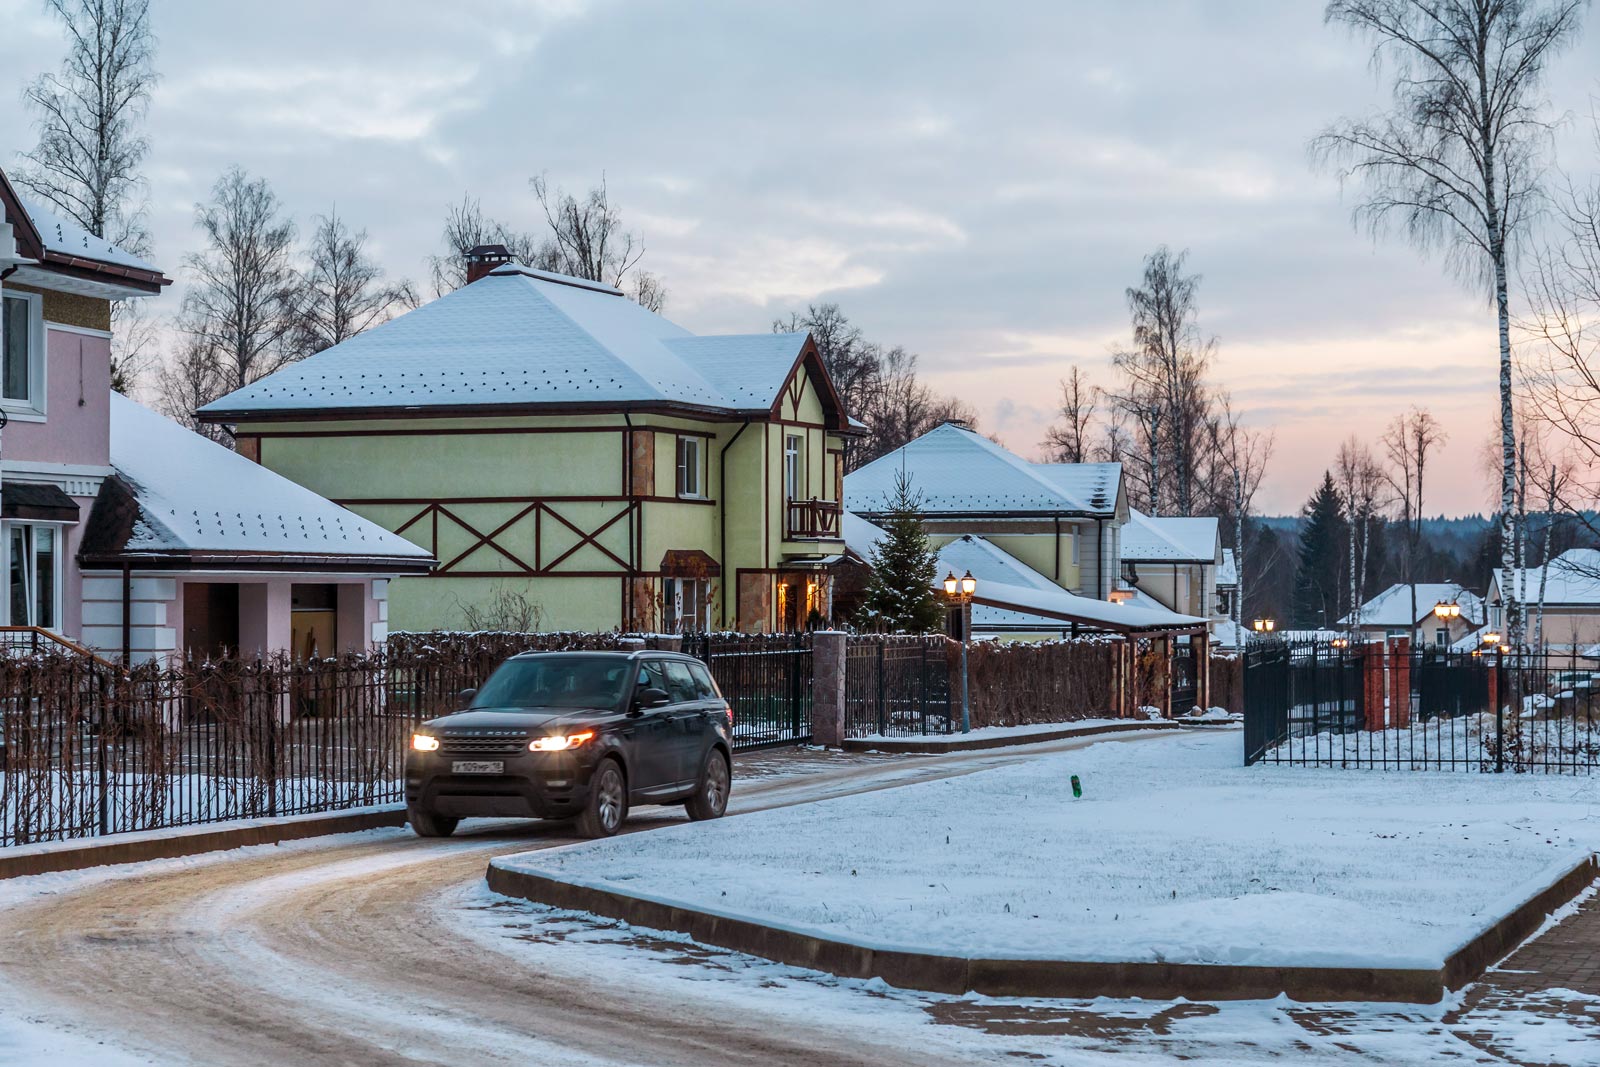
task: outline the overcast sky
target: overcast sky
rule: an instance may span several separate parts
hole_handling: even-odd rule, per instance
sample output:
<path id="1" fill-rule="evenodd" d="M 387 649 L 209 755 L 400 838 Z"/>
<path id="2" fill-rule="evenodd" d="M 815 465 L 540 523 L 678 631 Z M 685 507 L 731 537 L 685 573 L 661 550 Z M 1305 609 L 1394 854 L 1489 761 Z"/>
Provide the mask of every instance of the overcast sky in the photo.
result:
<path id="1" fill-rule="evenodd" d="M 1496 352 L 1490 306 L 1398 241 L 1378 245 L 1353 229 L 1336 181 L 1309 168 L 1304 145 L 1328 121 L 1382 101 L 1362 45 L 1321 22 L 1321 4 L 1310 0 L 1002 4 L 685 2 L 276 0 L 271 5 L 154 0 L 162 82 L 151 105 L 148 174 L 157 262 L 181 282 L 180 259 L 194 247 L 193 207 L 233 162 L 269 180 L 302 226 L 331 207 L 370 232 L 373 251 L 392 274 L 424 280 L 446 206 L 470 191 L 493 217 L 534 228 L 530 174 L 579 190 L 602 174 L 670 293 L 667 315 L 695 332 L 756 332 L 806 301 L 835 300 L 873 339 L 914 349 L 937 387 L 966 396 L 1009 447 L 1032 456 L 1049 417 L 1057 381 L 1073 361 L 1109 383 L 1108 349 L 1128 334 L 1124 292 L 1158 243 L 1187 249 L 1202 282 L 1201 327 L 1221 339 L 1216 375 L 1254 426 L 1272 429 L 1278 442 L 1261 509 L 1296 511 L 1345 435 L 1372 437 L 1408 404 L 1428 405 L 1451 432 L 1428 510 L 1483 511 L 1489 494 L 1479 454 L 1495 420 Z M 61 37 L 36 0 L 0 0 L 0 160 L 35 140 L 19 97 L 24 82 L 59 62 Z M 1578 134 L 1600 88 L 1600 29 L 1593 27 L 1552 69 L 1547 95 L 1576 128 L 1559 141 L 1563 165 L 1592 173 L 1595 149 Z"/>

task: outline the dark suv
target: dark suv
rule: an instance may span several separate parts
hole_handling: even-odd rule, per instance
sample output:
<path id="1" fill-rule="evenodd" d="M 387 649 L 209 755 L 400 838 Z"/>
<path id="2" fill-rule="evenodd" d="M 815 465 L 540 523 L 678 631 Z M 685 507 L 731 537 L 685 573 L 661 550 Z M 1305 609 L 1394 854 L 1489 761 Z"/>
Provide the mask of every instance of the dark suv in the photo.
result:
<path id="1" fill-rule="evenodd" d="M 631 805 L 683 803 L 692 819 L 714 819 L 724 814 L 731 786 L 731 712 L 704 663 L 687 656 L 662 652 L 575 652 L 519 654 L 500 666 L 461 712 L 428 721 L 414 733 L 405 768 L 408 819 L 418 836 L 449 836 L 464 816 L 575 818 L 579 832 L 590 837 L 610 836 L 620 828 Z"/>

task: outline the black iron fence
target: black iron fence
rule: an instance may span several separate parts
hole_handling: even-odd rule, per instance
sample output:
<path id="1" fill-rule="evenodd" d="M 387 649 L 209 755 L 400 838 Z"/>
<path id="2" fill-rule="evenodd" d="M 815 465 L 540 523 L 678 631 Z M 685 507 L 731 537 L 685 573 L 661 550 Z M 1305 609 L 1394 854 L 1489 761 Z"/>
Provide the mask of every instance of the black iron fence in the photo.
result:
<path id="1" fill-rule="evenodd" d="M 237 819 L 345 809 L 402 800 L 401 762 L 418 709 L 405 672 L 363 657 L 295 663 L 282 659 L 224 660 L 169 668 L 149 663 L 125 673 L 81 656 L 52 654 L 0 659 L 0 846 Z M 444 700 L 429 698 L 428 715 Z"/>
<path id="2" fill-rule="evenodd" d="M 232 820 L 338 810 L 403 801 L 403 757 L 415 724 L 459 709 L 460 691 L 479 687 L 506 656 L 530 649 L 623 648 L 619 635 L 527 635 L 409 635 L 385 652 L 299 662 L 277 657 L 140 665 L 126 672 L 102 660 L 49 645 L 0 653 L 0 846 Z M 735 711 L 735 748 L 802 743 L 811 736 L 812 653 L 807 637 L 716 635 L 686 640 L 686 650 L 706 660 Z"/>
<path id="3" fill-rule="evenodd" d="M 705 661 L 734 711 L 734 749 L 743 750 L 809 742 L 812 734 L 813 655 L 808 634 L 761 636 L 713 634 L 684 637 L 683 650 Z"/>
<path id="4" fill-rule="evenodd" d="M 850 637 L 846 647 L 845 695 L 845 735 L 851 737 L 876 736 L 900 736 L 951 733 L 960 710 L 953 706 L 951 670 L 945 637 L 893 637 L 865 635 Z"/>
<path id="5" fill-rule="evenodd" d="M 1256 641 L 1244 652 L 1245 762 L 1359 768 L 1507 772 L 1593 773 L 1600 763 L 1600 670 L 1573 656 L 1397 650 L 1378 642 L 1340 647 L 1319 643 Z"/>

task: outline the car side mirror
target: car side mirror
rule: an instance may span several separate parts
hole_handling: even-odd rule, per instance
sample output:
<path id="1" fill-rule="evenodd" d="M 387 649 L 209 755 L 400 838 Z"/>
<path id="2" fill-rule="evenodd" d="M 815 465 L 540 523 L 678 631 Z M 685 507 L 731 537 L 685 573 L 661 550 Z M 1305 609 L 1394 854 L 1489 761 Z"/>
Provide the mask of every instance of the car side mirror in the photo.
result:
<path id="1" fill-rule="evenodd" d="M 637 692 L 634 699 L 634 707 L 638 710 L 645 710 L 663 706 L 670 703 L 670 697 L 665 691 L 654 687 L 647 687 Z"/>
<path id="2" fill-rule="evenodd" d="M 474 688 L 468 688 L 459 691 L 457 696 L 459 708 L 467 708 L 475 697 L 478 690 Z"/>

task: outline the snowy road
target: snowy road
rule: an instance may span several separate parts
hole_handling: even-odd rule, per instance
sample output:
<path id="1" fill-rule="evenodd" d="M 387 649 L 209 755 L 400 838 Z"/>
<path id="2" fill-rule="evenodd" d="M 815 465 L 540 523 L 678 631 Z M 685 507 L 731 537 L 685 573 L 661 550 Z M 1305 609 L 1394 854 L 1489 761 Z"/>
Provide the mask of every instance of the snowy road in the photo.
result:
<path id="1" fill-rule="evenodd" d="M 423 841 L 404 831 L 382 831 L 213 856 L 0 884 L 0 1019 L 29 1021 L 21 1030 L 0 1029 L 0 1061 L 73 1063 L 93 1049 L 93 1062 L 189 1062 L 207 1064 L 761 1064 L 927 1064 L 972 1062 L 953 1049 L 910 1048 L 867 1026 L 848 1032 L 812 1021 L 803 1010 L 726 1013 L 716 1002 L 660 993 L 648 980 L 611 967 L 598 974 L 545 972 L 435 919 L 440 903 L 477 887 L 490 856 L 570 843 L 564 827 L 484 822 L 449 841 Z M 742 758 L 734 811 L 750 811 L 956 775 L 1093 742 L 1080 739 L 1009 752 L 986 752 L 921 759 L 760 755 Z M 646 808 L 630 826 L 641 831 L 682 817 Z M 1161 739 L 1151 734 L 1120 738 L 1120 743 Z"/>

